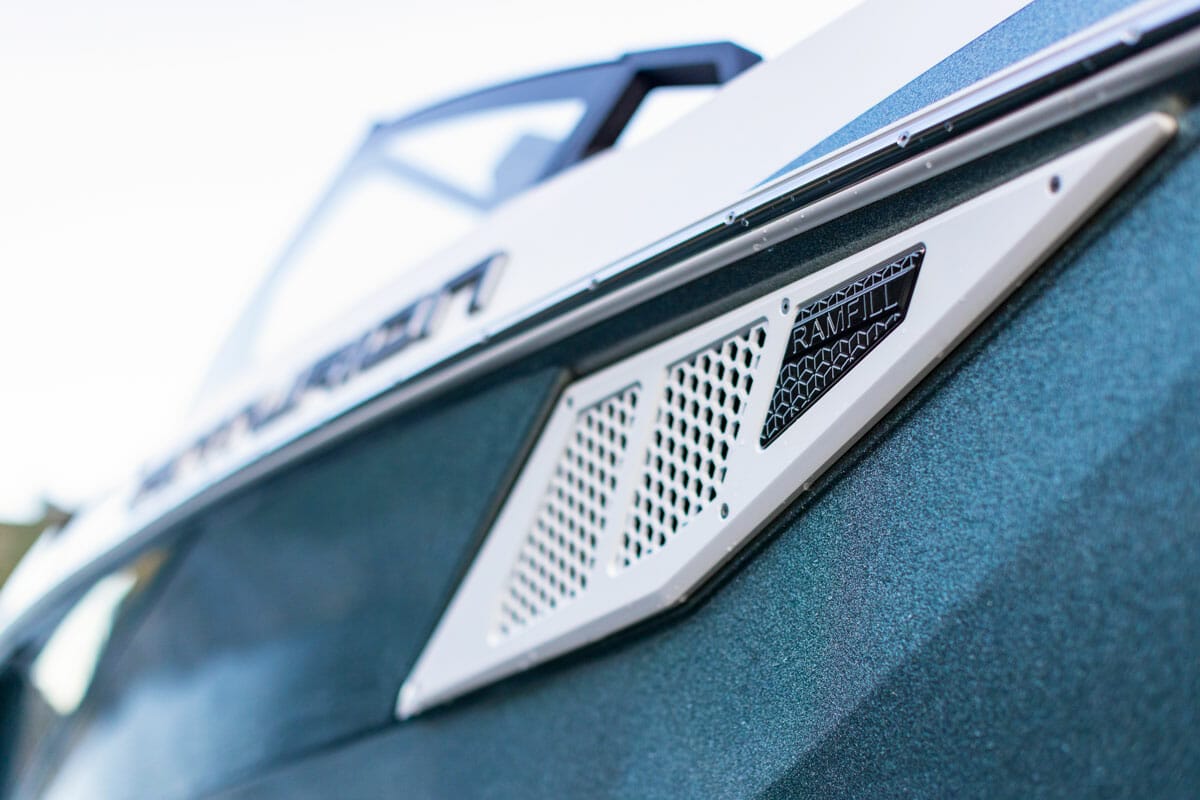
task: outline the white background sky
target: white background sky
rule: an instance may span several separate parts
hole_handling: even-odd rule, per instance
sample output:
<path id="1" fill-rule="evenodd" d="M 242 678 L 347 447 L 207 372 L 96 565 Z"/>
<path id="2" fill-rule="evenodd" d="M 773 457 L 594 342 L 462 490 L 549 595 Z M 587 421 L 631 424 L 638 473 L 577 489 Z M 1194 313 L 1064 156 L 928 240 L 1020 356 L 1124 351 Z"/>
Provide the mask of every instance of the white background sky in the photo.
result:
<path id="1" fill-rule="evenodd" d="M 535 72 L 614 57 L 627 50 L 730 38 L 768 57 L 778 54 L 852 1 L 651 3 L 641 0 L 498 2 L 410 2 L 275 0 L 215 0 L 185 3 L 162 0 L 7 0 L 0 4 L 0 520 L 35 516 L 44 496 L 71 507 L 118 483 L 164 443 L 186 410 L 205 368 L 247 297 L 317 196 L 375 119 L 388 118 L 451 93 Z"/>

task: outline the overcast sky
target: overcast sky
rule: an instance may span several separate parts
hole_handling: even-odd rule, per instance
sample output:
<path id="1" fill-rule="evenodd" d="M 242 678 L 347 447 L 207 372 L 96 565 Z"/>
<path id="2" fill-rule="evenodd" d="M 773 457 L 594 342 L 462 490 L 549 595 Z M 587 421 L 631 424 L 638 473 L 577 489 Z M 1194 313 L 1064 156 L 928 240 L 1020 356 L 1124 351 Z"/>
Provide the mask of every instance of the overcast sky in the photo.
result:
<path id="1" fill-rule="evenodd" d="M 661 45 L 732 39 L 770 58 L 851 4 L 852 0 L 813 0 L 807 3 L 720 2 L 648 3 L 643 0 L 430 3 L 284 0 L 212 0 L 203 3 L 154 0 L 11 0 L 0 5 L 0 431 L 0 520 L 33 516 L 43 496 L 72 507 L 116 484 L 163 445 L 185 412 L 206 366 L 262 273 L 373 120 L 390 117 L 450 93 L 506 79 Z"/>

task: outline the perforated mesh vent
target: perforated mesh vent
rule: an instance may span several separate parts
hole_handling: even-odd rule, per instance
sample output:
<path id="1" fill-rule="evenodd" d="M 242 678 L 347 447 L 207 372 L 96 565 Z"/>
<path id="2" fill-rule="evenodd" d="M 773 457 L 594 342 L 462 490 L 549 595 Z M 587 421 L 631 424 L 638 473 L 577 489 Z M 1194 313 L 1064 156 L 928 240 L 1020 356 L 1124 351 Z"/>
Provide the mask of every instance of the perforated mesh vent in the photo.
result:
<path id="1" fill-rule="evenodd" d="M 663 546 L 705 508 L 715 501 L 725 477 L 729 451 L 740 430 L 742 416 L 752 388 L 766 334 L 765 321 L 728 336 L 708 348 L 670 366 L 645 461 L 616 560 L 617 568 L 626 568 Z"/>
<path id="2" fill-rule="evenodd" d="M 579 412 L 574 429 L 556 465 L 537 516 L 526 537 L 499 606 L 498 616 L 492 632 L 493 641 L 502 639 L 531 624 L 586 589 L 604 528 L 607 511 L 625 455 L 639 397 L 640 385 L 633 385 Z"/>

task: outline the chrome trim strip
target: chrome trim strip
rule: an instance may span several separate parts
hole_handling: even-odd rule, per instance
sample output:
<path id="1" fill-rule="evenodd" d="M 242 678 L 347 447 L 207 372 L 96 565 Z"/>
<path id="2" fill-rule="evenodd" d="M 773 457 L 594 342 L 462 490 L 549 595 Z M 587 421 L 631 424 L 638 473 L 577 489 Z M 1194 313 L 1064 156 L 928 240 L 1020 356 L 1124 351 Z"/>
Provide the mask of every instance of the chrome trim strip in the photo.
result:
<path id="1" fill-rule="evenodd" d="M 1068 67 L 1082 63 L 1116 46 L 1132 47 L 1156 31 L 1200 12 L 1198 0 L 1151 1 L 1131 8 L 915 114 L 755 189 L 730 207 L 657 242 L 596 273 L 591 279 L 571 285 L 523 311 L 497 323 L 493 333 L 519 325 L 522 321 L 551 310 L 569 300 L 600 287 L 659 254 L 686 243 L 712 229 L 737 222 L 762 207 L 794 193 L 823 185 L 834 175 L 870 161 L 896 145 L 902 137 L 906 142 L 944 129 L 947 122 L 1040 81 Z"/>
<path id="2" fill-rule="evenodd" d="M 947 123 L 982 106 L 996 102 L 1055 73 L 1080 64 L 1111 49 L 1136 47 L 1147 35 L 1180 21 L 1200 10 L 1195 0 L 1171 0 L 1167 2 L 1138 4 L 1121 12 L 1091 28 L 1076 34 L 961 91 L 942 100 L 848 146 L 783 175 L 759 188 L 738 208 L 751 209 L 770 195 L 792 192 L 816 182 L 831 173 L 847 168 L 890 146 L 905 147 L 908 141 L 944 129 Z"/>
<path id="3" fill-rule="evenodd" d="M 177 503 L 153 517 L 137 515 L 127 521 L 131 530 L 80 568 L 52 584 L 8 619 L 0 619 L 0 661 L 16 646 L 21 625 L 79 583 L 212 502 L 382 416 L 410 404 L 428 394 L 462 383 L 470 374 L 522 356 L 549 339 L 564 336 L 710 272 L 781 239 L 792 236 L 1137 91 L 1169 75 L 1200 64 L 1200 30 L 1192 30 L 1155 45 L 973 131 L 951 133 L 948 141 L 928 150 L 908 149 L 904 160 L 844 186 L 830 185 L 826 193 L 804 206 L 646 276 L 544 321 L 540 320 L 670 251 L 798 192 L 828 184 L 832 176 L 896 148 L 898 136 L 906 130 L 915 141 L 923 132 L 936 130 L 955 115 L 983 107 L 1007 93 L 1035 83 L 1063 68 L 1116 46 L 1133 47 L 1155 32 L 1200 13 L 1200 0 L 1174 0 L 1140 5 L 899 123 L 808 165 L 750 194 L 733 205 L 602 270 L 594 276 L 491 326 L 484 335 L 442 352 L 429 365 L 349 407 L 219 476 L 183 491 Z"/>

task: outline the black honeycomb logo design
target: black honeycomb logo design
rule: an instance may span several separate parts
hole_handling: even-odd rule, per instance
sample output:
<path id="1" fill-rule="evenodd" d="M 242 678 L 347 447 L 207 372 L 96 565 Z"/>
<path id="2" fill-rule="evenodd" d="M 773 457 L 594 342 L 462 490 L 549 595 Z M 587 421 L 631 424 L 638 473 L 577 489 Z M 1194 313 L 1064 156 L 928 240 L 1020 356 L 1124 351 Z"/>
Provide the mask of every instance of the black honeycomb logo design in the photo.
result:
<path id="1" fill-rule="evenodd" d="M 760 443 L 764 448 L 773 442 L 905 319 L 925 251 L 923 244 L 878 266 L 847 284 L 798 309 L 788 345 L 760 437 Z"/>

